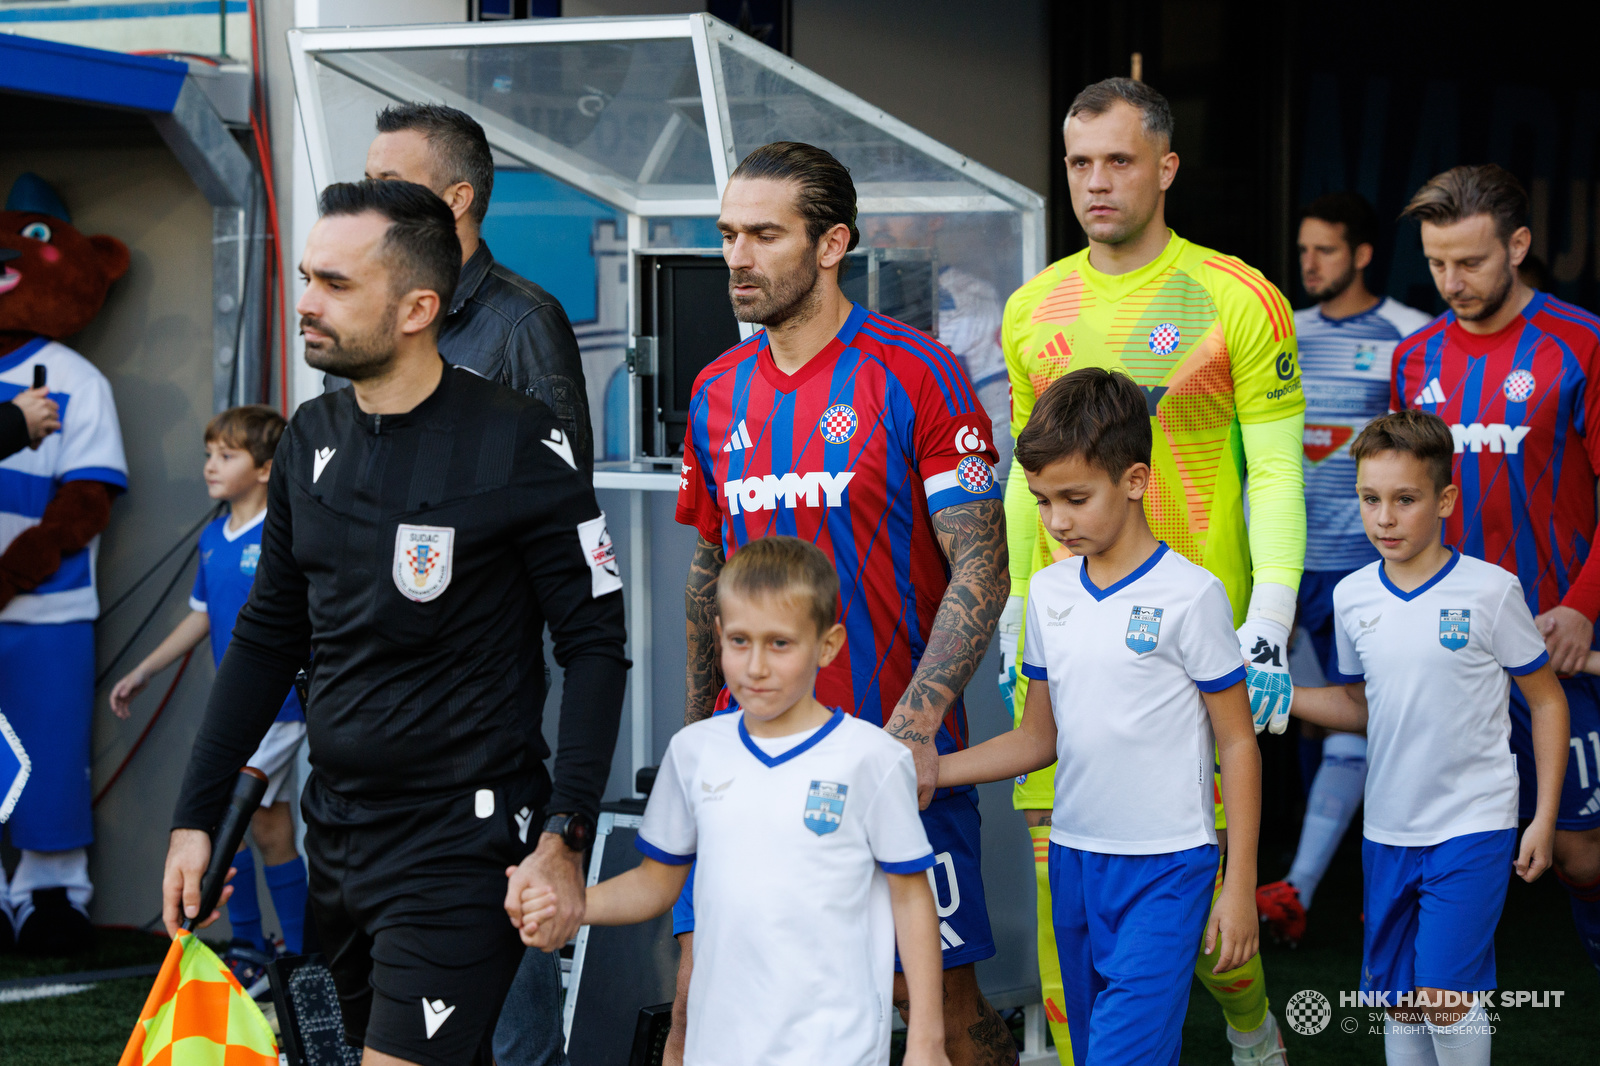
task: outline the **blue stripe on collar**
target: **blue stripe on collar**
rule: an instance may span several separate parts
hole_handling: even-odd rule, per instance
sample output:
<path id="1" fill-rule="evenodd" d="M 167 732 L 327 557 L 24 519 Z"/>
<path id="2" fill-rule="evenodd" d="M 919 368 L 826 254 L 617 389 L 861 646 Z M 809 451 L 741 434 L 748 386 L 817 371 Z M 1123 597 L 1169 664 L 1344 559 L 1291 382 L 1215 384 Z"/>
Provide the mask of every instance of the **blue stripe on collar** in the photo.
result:
<path id="1" fill-rule="evenodd" d="M 767 767 L 775 767 L 813 748 L 837 727 L 844 717 L 842 710 L 835 708 L 831 718 L 821 726 L 806 740 L 775 756 L 769 755 L 758 746 L 748 733 L 742 713 L 737 727 L 740 738 L 748 750 Z"/>

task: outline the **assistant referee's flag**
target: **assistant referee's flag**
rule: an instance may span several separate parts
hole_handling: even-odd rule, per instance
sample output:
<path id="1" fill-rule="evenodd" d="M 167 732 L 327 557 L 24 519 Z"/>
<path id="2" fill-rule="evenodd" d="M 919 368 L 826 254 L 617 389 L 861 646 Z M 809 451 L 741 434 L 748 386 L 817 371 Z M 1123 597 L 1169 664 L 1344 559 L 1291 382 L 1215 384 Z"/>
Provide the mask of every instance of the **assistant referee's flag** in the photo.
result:
<path id="1" fill-rule="evenodd" d="M 174 938 L 118 1066 L 277 1066 L 279 1061 L 274 1035 L 261 1011 L 219 957 L 194 934 L 184 929 Z"/>

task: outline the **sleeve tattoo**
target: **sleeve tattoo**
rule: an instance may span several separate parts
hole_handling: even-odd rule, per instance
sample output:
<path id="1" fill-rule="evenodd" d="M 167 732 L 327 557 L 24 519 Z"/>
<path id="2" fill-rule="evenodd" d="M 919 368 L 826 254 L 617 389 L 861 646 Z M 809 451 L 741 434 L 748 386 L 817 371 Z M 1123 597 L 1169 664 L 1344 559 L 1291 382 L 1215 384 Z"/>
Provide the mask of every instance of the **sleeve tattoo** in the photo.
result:
<path id="1" fill-rule="evenodd" d="M 685 712 L 685 725 L 711 716 L 717 695 L 723 684 L 715 625 L 717 614 L 717 582 L 725 561 L 723 548 L 702 537 L 697 540 L 689 571 L 685 595 L 687 647 L 687 694 Z"/>
<path id="2" fill-rule="evenodd" d="M 931 516 L 935 533 L 951 568 L 951 579 L 939 607 L 923 656 L 889 726 L 889 733 L 910 740 L 922 740 L 920 734 L 936 727 L 975 672 L 990 643 L 1010 590 L 1003 503 L 999 500 L 983 500 L 947 508 Z"/>

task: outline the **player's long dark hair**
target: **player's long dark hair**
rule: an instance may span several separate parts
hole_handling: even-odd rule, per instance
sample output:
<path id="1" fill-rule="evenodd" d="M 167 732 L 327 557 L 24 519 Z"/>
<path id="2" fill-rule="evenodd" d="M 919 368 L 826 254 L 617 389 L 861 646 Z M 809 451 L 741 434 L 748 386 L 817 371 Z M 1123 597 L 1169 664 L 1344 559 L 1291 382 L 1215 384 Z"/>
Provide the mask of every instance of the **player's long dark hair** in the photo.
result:
<path id="1" fill-rule="evenodd" d="M 826 150 L 801 142 L 779 141 L 762 146 L 749 153 L 729 178 L 762 179 L 790 182 L 797 184 L 797 209 L 806 221 L 808 238 L 813 245 L 835 225 L 846 225 L 851 233 L 847 250 L 854 249 L 858 242 L 856 190 L 847 168 Z"/>

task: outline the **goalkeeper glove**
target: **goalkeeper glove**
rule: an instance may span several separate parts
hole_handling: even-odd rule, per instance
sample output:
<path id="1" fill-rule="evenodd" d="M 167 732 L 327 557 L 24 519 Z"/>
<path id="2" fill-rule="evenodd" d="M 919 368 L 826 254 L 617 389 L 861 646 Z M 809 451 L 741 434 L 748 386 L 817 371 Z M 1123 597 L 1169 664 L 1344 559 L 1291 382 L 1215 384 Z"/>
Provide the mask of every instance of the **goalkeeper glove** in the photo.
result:
<path id="1" fill-rule="evenodd" d="M 1245 623 L 1237 632 L 1247 671 L 1246 682 L 1256 734 L 1266 728 L 1276 735 L 1285 732 L 1293 698 L 1292 683 L 1288 668 L 1288 640 L 1295 613 L 1295 592 L 1287 586 L 1267 581 L 1255 585 Z"/>
<path id="2" fill-rule="evenodd" d="M 999 678 L 999 689 L 1006 713 L 1015 721 L 1014 701 L 1017 675 L 1016 663 L 1021 635 L 1024 605 L 1024 597 L 1010 596 L 998 624 L 997 634 L 1001 655 L 1001 666 Z"/>

